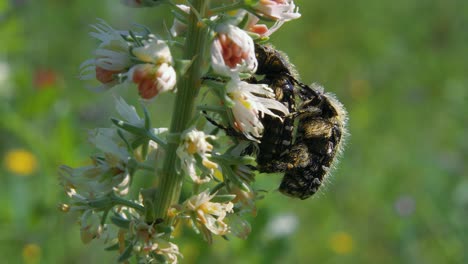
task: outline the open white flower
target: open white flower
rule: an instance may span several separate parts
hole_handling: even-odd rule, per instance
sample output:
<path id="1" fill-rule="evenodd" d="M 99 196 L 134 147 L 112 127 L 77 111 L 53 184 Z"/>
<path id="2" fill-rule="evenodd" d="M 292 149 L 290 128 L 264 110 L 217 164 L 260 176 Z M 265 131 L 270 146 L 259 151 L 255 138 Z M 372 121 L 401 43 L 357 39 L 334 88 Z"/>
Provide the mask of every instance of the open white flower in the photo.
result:
<path id="1" fill-rule="evenodd" d="M 142 153 L 139 153 L 139 148 L 135 149 L 133 153 L 129 152 L 127 144 L 121 137 L 123 135 L 127 142 L 134 142 L 139 137 L 134 134 L 116 127 L 112 127 L 110 128 L 97 128 L 89 131 L 89 141 L 100 150 L 104 153 L 111 153 L 116 162 L 128 160 L 133 154 L 135 158 L 140 158 L 139 161 L 144 161 L 145 157 L 138 157 Z M 145 130 L 145 120 L 139 116 L 134 106 L 130 105 L 121 97 L 115 97 L 115 107 L 120 116 L 122 121 L 138 129 Z M 148 149 L 153 155 L 158 153 L 152 153 L 161 151 L 155 141 L 148 141 Z M 152 133 L 158 135 L 167 131 L 167 128 L 153 128 Z M 151 163 L 155 157 L 152 157 L 152 161 L 148 161 Z M 149 160 L 149 155 L 145 158 Z"/>
<path id="2" fill-rule="evenodd" d="M 100 44 L 94 53 L 95 57 L 86 61 L 80 66 L 81 70 L 80 77 L 83 80 L 88 80 L 96 78 L 96 79 L 103 84 L 97 89 L 100 90 L 110 88 L 118 84 L 118 80 L 117 75 L 127 71 L 131 64 L 131 57 L 129 52 L 130 46 L 128 42 L 121 37 L 121 32 L 114 29 L 101 19 L 100 23 L 92 26 L 96 31 L 89 34 L 100 41 Z"/>
<path id="3" fill-rule="evenodd" d="M 60 169 L 62 184 L 67 188 L 72 188 L 85 197 L 92 198 L 96 198 L 113 191 L 121 195 L 127 195 L 130 183 L 130 176 L 128 168 L 128 162 L 133 153 L 129 153 L 128 148 L 117 132 L 118 128 L 98 128 L 93 130 L 89 131 L 89 141 L 97 148 L 101 151 L 101 155 L 97 155 L 92 158 L 93 164 L 77 168 L 72 168 L 64 165 Z M 116 109 L 125 122 L 137 127 L 144 127 L 144 120 L 139 117 L 134 107 L 129 105 L 121 98 L 116 98 Z M 132 139 L 133 134 L 123 132 L 127 139 Z"/>
<path id="4" fill-rule="evenodd" d="M 249 140 L 258 141 L 263 132 L 263 126 L 260 119 L 264 114 L 267 114 L 278 118 L 280 117 L 270 110 L 278 110 L 286 115 L 289 113 L 287 108 L 281 103 L 274 99 L 274 92 L 264 84 L 252 84 L 236 79 L 232 79 L 227 83 L 226 90 L 227 94 L 234 103 L 232 107 L 232 111 L 234 119 L 233 124 L 235 129 L 243 133 Z"/>
<path id="5" fill-rule="evenodd" d="M 121 97 L 116 97 L 115 100 L 115 106 L 116 110 L 123 119 L 126 122 L 134 126 L 140 127 L 143 128 L 145 124 L 144 119 L 140 118 L 134 106 L 130 105 Z"/>
<path id="6" fill-rule="evenodd" d="M 206 139 L 215 139 L 216 137 L 211 135 L 207 135 L 203 132 L 195 129 L 190 129 L 183 133 L 182 142 L 177 150 L 177 154 L 181 160 L 181 164 L 182 168 L 192 179 L 196 183 L 200 184 L 206 182 L 207 182 L 211 179 L 207 177 L 203 178 L 199 176 L 196 170 L 197 161 L 197 157 L 201 158 L 203 166 L 211 172 L 211 175 L 214 170 L 218 168 L 217 164 L 209 160 L 213 146 Z"/>
<path id="7" fill-rule="evenodd" d="M 117 157 L 109 153 L 101 157 L 97 157 L 93 159 L 94 164 L 88 166 L 73 168 L 66 166 L 61 166 L 59 171 L 62 184 L 73 199 L 77 192 L 84 198 L 92 198 L 92 199 L 104 196 L 113 191 L 121 195 L 125 195 L 128 193 L 130 182 L 130 175 L 127 170 L 125 164 Z"/>
<path id="8" fill-rule="evenodd" d="M 91 135 L 90 140 L 94 145 L 102 151 L 105 152 L 121 153 L 120 157 L 123 161 L 129 158 L 128 147 L 121 137 L 118 132 L 120 132 L 128 142 L 134 142 L 139 137 L 132 133 L 113 127 L 111 128 L 100 128 L 90 131 Z M 115 97 L 115 103 L 116 109 L 123 121 L 137 128 L 145 129 L 145 120 L 139 116 L 134 106 L 130 105 L 121 97 Z M 154 166 L 156 160 L 160 159 L 164 153 L 164 149 L 159 147 L 155 141 L 149 140 L 145 155 L 143 155 L 143 146 L 133 150 L 133 157 L 138 161 L 150 167 Z M 168 131 L 168 128 L 152 128 L 151 131 L 154 135 L 159 135 Z"/>
<path id="9" fill-rule="evenodd" d="M 220 24 L 216 26 L 215 30 L 217 34 L 212 44 L 211 51 L 211 59 L 213 70 L 218 74 L 225 76 L 230 76 L 237 75 L 242 72 L 247 73 L 255 73 L 257 66 L 257 61 L 255 55 L 255 47 L 252 38 L 243 30 L 231 24 Z"/>
<path id="10" fill-rule="evenodd" d="M 196 224 L 206 227 L 210 232 L 216 235 L 226 235 L 229 231 L 229 226 L 223 221 L 227 214 L 233 212 L 233 205 L 231 202 L 225 203 L 219 203 L 209 201 L 215 196 L 209 194 L 209 189 L 197 195 L 193 196 L 185 202 L 183 206 L 185 211 L 190 213 L 195 213 Z"/>
<path id="11" fill-rule="evenodd" d="M 299 12 L 298 7 L 296 7 L 293 0 L 261 0 L 252 7 L 256 12 L 258 16 L 259 15 L 272 20 L 278 21 L 282 21 L 286 22 L 298 18 L 302 15 Z"/>
<path id="12" fill-rule="evenodd" d="M 89 197 L 86 197 L 78 193 L 77 192 L 74 186 L 63 181 L 61 183 L 64 187 L 65 191 L 67 195 L 70 199 L 70 202 L 67 204 L 61 204 L 60 206 L 60 210 L 64 212 L 79 212 L 83 213 L 87 210 L 93 209 L 88 203 Z"/>
<path id="13" fill-rule="evenodd" d="M 173 264 L 177 264 L 178 262 L 178 257 L 181 257 L 182 255 L 179 250 L 178 246 L 175 244 L 162 239 L 159 239 L 154 242 L 152 247 L 150 248 L 158 255 L 162 255 L 167 262 L 168 263 Z"/>

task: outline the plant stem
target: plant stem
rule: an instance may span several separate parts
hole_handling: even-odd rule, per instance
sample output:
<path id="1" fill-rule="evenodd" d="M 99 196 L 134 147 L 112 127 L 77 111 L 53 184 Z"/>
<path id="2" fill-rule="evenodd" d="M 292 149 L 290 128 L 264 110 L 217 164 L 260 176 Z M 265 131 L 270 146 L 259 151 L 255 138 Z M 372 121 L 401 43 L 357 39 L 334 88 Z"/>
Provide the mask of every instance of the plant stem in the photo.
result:
<path id="1" fill-rule="evenodd" d="M 201 79 L 206 62 L 204 60 L 205 56 L 204 52 L 206 49 L 206 41 L 208 37 L 205 33 L 206 29 L 202 23 L 198 19 L 195 12 L 191 11 L 188 23 L 188 29 L 186 38 L 184 59 L 193 60 L 192 64 L 186 73 L 182 76 L 178 76 L 178 91 L 174 106 L 172 119 L 169 133 L 180 133 L 187 129 L 189 122 L 193 116 L 195 100 L 201 85 Z M 176 165 L 179 161 L 176 154 L 178 143 L 168 142 L 166 156 L 163 166 L 163 170 L 159 176 L 158 191 L 155 202 L 155 217 L 167 220 L 167 211 L 171 205 L 178 203 L 185 174 L 176 172 Z M 209 5 L 209 0 L 194 0 L 192 3 L 193 8 L 198 11 L 200 16 L 204 17 Z"/>

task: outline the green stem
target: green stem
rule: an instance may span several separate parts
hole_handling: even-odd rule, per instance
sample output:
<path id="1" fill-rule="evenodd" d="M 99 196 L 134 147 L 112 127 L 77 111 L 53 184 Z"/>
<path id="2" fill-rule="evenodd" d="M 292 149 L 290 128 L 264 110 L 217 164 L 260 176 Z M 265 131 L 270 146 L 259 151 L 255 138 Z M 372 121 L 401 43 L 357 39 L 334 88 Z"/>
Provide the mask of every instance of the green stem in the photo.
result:
<path id="1" fill-rule="evenodd" d="M 192 119 L 195 103 L 195 99 L 201 85 L 201 79 L 206 62 L 204 61 L 205 55 L 207 35 L 206 34 L 206 29 L 199 20 L 195 12 L 190 12 L 188 24 L 188 30 L 185 45 L 185 50 L 184 59 L 193 60 L 193 63 L 186 73 L 178 78 L 178 91 L 174 106 L 173 114 L 169 133 L 181 133 L 188 128 L 189 121 Z M 163 170 L 159 176 L 158 191 L 155 202 L 155 217 L 167 220 L 167 212 L 171 205 L 178 203 L 185 174 L 176 172 L 176 165 L 179 161 L 176 154 L 178 143 L 168 142 L 166 156 L 163 166 Z M 193 0 L 193 8 L 198 11 L 200 17 L 205 17 L 206 12 L 209 5 L 209 0 Z"/>

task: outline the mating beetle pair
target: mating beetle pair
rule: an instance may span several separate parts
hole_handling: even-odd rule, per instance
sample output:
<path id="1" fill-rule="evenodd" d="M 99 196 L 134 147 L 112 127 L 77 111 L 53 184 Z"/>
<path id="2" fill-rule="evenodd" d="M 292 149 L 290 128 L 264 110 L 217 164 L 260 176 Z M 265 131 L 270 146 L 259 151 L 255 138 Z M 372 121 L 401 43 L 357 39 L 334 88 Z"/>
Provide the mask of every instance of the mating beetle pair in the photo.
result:
<path id="1" fill-rule="evenodd" d="M 262 45 L 256 44 L 255 48 L 258 65 L 256 75 L 264 77 L 260 80 L 251 77 L 247 82 L 254 83 L 267 84 L 274 92 L 276 100 L 284 105 L 289 111 L 289 115 L 279 112 L 275 113 L 282 119 L 265 114 L 261 120 L 264 127 L 263 134 L 259 141 L 256 152 L 257 170 L 263 173 L 285 173 L 278 190 L 285 195 L 302 199 L 306 199 L 316 193 L 328 175 L 336 160 L 336 156 L 342 151 L 343 141 L 346 134 L 347 113 L 343 106 L 332 94 L 324 92 L 320 86 L 315 85 L 309 86 L 297 81 L 293 65 L 288 61 L 286 56 L 269 45 Z M 237 132 L 231 128 L 225 128 L 228 135 L 244 138 L 243 134 Z M 209 121 L 218 126 L 216 122 L 208 117 Z M 254 153 L 253 147 L 246 152 L 250 152 Z M 298 104 L 295 98 L 299 99 Z"/>

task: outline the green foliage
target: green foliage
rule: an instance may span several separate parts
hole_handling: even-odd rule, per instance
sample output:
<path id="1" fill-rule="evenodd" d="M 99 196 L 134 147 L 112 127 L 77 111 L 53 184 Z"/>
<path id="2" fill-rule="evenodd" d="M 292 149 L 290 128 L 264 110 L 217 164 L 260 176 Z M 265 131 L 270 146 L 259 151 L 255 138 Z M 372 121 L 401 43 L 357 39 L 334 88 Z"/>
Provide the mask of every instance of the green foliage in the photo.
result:
<path id="1" fill-rule="evenodd" d="M 468 227 L 468 172 L 466 161 L 468 154 L 468 74 L 468 45 L 467 16 L 459 13 L 468 8 L 468 2 L 460 0 L 448 1 L 381 1 L 358 0 L 354 1 L 297 1 L 303 18 L 288 23 L 273 36 L 276 48 L 288 54 L 305 83 L 318 80 L 329 91 L 335 93 L 349 111 L 350 136 L 343 156 L 330 181 L 317 197 L 304 201 L 292 200 L 275 191 L 280 181 L 279 176 L 262 174 L 257 177 L 256 187 L 269 191 L 258 205 L 258 215 L 250 219 L 252 233 L 246 242 L 229 236 L 229 241 L 218 240 L 211 246 L 201 241 L 191 229 L 184 230 L 193 237 L 176 238 L 184 257 L 183 263 L 453 263 L 467 263 Z M 129 28 L 132 23 L 148 24 L 165 32 L 164 26 L 172 23 L 162 9 L 128 9 L 113 1 L 48 1 L 11 1 L 8 5 L 0 4 L 0 64 L 8 63 L 9 73 L 5 82 L 0 75 L 0 156 L 4 161 L 0 169 L 0 253 L 5 263 L 39 263 L 108 263 L 116 260 L 114 254 L 93 249 L 93 245 L 82 245 L 79 239 L 79 229 L 71 216 L 60 212 L 55 208 L 65 197 L 57 182 L 57 167 L 61 164 L 83 165 L 91 162 L 85 158 L 93 151 L 86 141 L 86 129 L 109 126 L 108 116 L 115 116 L 108 94 L 95 94 L 76 78 L 80 63 L 90 57 L 95 43 L 88 36 L 89 24 L 96 22 L 95 18 L 103 18 L 116 28 Z M 37 160 L 37 165 L 28 176 L 20 176 L 8 167 L 6 157 L 15 149 L 28 150 Z M 172 97 L 168 94 L 159 96 L 148 108 L 158 118 L 152 121 L 153 126 L 168 126 L 167 109 L 172 109 Z M 276 227 L 271 221 L 284 214 L 297 216 L 298 224 L 291 234 L 282 235 L 280 231 L 291 222 Z M 111 91 L 136 103 L 137 88 L 130 86 Z M 136 180 L 147 183 L 152 181 L 142 178 Z"/>

